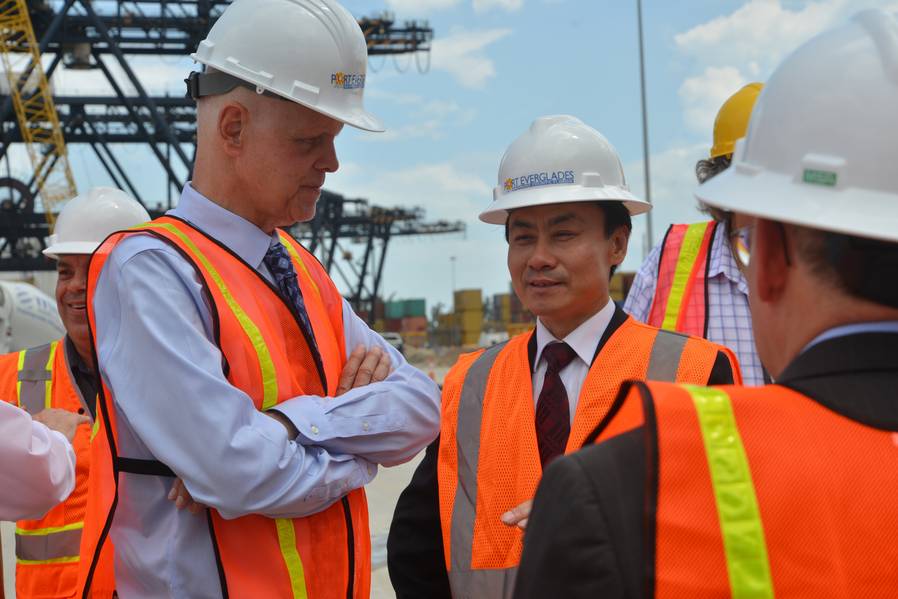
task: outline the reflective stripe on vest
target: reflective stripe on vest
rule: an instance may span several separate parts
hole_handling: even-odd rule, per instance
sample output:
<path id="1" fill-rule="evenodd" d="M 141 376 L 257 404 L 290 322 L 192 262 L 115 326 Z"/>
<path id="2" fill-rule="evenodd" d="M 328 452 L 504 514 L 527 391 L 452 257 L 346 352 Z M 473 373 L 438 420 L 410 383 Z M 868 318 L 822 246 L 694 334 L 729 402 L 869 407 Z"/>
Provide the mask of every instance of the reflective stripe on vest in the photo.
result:
<path id="1" fill-rule="evenodd" d="M 278 384 L 273 361 L 259 329 L 236 300 L 221 276 L 198 246 L 184 233 L 172 224 L 151 222 L 140 226 L 143 228 L 161 228 L 176 236 L 190 248 L 194 258 L 206 268 L 233 313 L 251 342 L 256 353 L 257 363 L 262 374 L 264 397 L 262 405 L 263 411 L 275 406 L 278 398 Z M 294 599 L 307 599 L 303 565 L 297 550 L 295 534 L 292 519 L 274 519 L 282 556 L 289 575 Z"/>
<path id="2" fill-rule="evenodd" d="M 478 472 L 481 462 L 481 441 L 487 385 L 497 359 L 511 342 L 516 345 L 510 351 L 515 351 L 523 341 L 519 338 L 487 349 L 472 362 L 465 373 L 458 402 L 455 430 L 457 483 L 451 508 L 451 520 L 449 524 L 449 579 L 454 598 L 489 599 L 508 598 L 512 596 L 517 570 L 516 566 L 493 568 L 471 566 L 475 563 L 475 531 L 477 527 L 478 483 Z M 646 371 L 661 380 L 675 381 L 689 337 L 666 331 L 656 331 L 629 319 L 619 330 L 623 335 L 655 334 L 650 348 L 645 346 Z M 609 341 L 596 359 L 600 365 L 604 351 L 614 351 L 621 339 L 615 339 L 615 343 Z M 707 351 L 708 361 L 706 372 L 710 372 L 716 351 Z M 575 416 L 571 436 L 582 426 L 582 419 Z M 585 404 L 584 393 L 588 386 L 586 379 L 580 401 Z M 710 343 L 692 339 L 707 349 Z M 568 451 L 577 449 L 569 444 Z M 577 415 L 582 413 L 578 404 Z M 528 433 L 535 437 L 535 430 Z"/>
<path id="3" fill-rule="evenodd" d="M 71 495 L 39 519 L 19 520 L 14 529 L 15 537 L 16 573 L 15 579 L 16 597 L 73 597 L 76 591 L 77 577 L 89 472 L 89 428 L 80 425 L 76 430 L 72 443 L 76 458 L 76 483 Z M 2 392 L 31 414 L 37 414 L 48 408 L 87 413 L 87 405 L 78 388 L 65 351 L 65 338 L 51 343 L 12 354 L 15 359 L 6 363 L 15 373 L 4 373 L 5 385 Z"/>
<path id="4" fill-rule="evenodd" d="M 477 467 L 480 455 L 480 438 L 483 400 L 490 371 L 496 359 L 507 342 L 488 348 L 471 366 L 464 380 L 458 411 L 457 430 L 465 432 L 457 437 L 458 465 L 458 484 L 453 505 L 451 532 L 451 568 L 448 573 L 453 597 L 468 599 L 496 597 L 511 597 L 517 568 L 470 570 L 473 552 L 473 538 L 476 515 L 477 480 Z"/>
<path id="5" fill-rule="evenodd" d="M 694 402 L 703 439 L 720 525 L 732 597 L 736 599 L 772 599 L 774 595 L 763 526 L 750 469 L 729 396 L 723 390 L 690 386 L 687 389 Z"/>
<path id="6" fill-rule="evenodd" d="M 153 222 L 140 225 L 140 229 L 151 229 L 156 228 L 163 229 L 176 236 L 192 251 L 193 257 L 197 260 L 207 269 L 216 285 L 227 303 L 229 309 L 234 313 L 244 332 L 251 341 L 255 351 L 263 382 L 264 396 L 262 407 L 263 411 L 272 407 L 277 403 L 277 384 L 274 365 L 259 329 L 237 302 L 228 288 L 223 279 L 207 258 L 189 237 L 172 224 Z"/>
<path id="7" fill-rule="evenodd" d="M 655 288 L 655 294 L 647 320 L 648 324 L 665 329 L 702 337 L 706 334 L 707 315 L 706 302 L 706 274 L 712 242 L 718 226 L 714 221 L 686 225 L 672 225 L 666 235 L 658 266 L 658 276 Z"/>
<path id="8" fill-rule="evenodd" d="M 317 351 L 310 347 L 291 306 L 271 283 L 217 241 L 174 217 L 163 217 L 151 223 L 110 237 L 99 248 L 91 260 L 88 294 L 88 313 L 92 325 L 96 322 L 90 301 L 106 260 L 117 243 L 129 235 L 140 233 L 158 238 L 178 251 L 196 270 L 210 301 L 216 339 L 230 383 L 248 395 L 260 412 L 299 395 L 333 396 L 345 358 L 341 296 L 324 270 L 305 249 L 285 234 L 278 232 L 293 261 L 317 344 Z M 209 526 L 223 595 L 232 597 L 261 596 L 335 599 L 368 597 L 370 589 L 370 540 L 364 489 L 355 489 L 325 510 L 304 518 L 272 519 L 253 514 L 225 521 L 214 509 L 209 509 Z M 96 480 L 93 476 L 81 552 L 92 557 L 83 561 L 78 580 L 83 598 L 96 591 L 96 574 L 111 571 L 112 551 L 109 534 L 118 492 L 115 464 L 123 459 L 116 454 L 117 427 L 112 394 L 104 385 L 100 403 L 103 429 L 93 444 Z"/>
<path id="9" fill-rule="evenodd" d="M 59 341 L 55 341 L 49 344 L 35 348 L 19 351 L 17 381 L 16 385 L 18 405 L 34 415 L 52 406 L 52 370 Z"/>
<path id="10" fill-rule="evenodd" d="M 78 522 L 69 525 L 39 529 L 23 529 L 16 526 L 16 555 L 18 563 L 31 565 L 52 563 L 77 562 L 79 558 L 79 549 L 83 522 Z"/>

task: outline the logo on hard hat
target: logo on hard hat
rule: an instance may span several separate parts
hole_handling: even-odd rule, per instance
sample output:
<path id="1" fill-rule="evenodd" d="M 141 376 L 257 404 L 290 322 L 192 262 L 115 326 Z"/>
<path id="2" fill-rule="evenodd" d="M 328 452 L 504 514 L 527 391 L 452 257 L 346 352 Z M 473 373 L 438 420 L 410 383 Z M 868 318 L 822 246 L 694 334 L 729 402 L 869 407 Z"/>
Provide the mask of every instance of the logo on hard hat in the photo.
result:
<path id="1" fill-rule="evenodd" d="M 512 178 L 507 178 L 504 182 L 504 191 L 511 192 L 529 188 L 550 185 L 575 184 L 574 170 L 565 170 L 563 171 L 533 173 L 524 176 Z"/>
<path id="2" fill-rule="evenodd" d="M 365 74 L 353 74 L 340 72 L 332 73 L 331 80 L 332 87 L 346 89 L 363 89 L 365 86 Z"/>

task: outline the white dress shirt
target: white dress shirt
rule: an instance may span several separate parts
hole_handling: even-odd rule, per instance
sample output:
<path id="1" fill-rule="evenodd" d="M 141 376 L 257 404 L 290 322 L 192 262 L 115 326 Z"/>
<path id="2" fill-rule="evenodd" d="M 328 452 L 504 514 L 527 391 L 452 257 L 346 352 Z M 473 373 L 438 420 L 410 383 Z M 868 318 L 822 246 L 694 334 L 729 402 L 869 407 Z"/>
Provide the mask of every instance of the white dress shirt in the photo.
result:
<path id="1" fill-rule="evenodd" d="M 604 307 L 561 340 L 550 333 L 541 320 L 537 318 L 536 333 L 536 352 L 534 360 L 535 366 L 532 377 L 533 398 L 536 405 L 543 385 L 548 363 L 542 359 L 543 350 L 550 343 L 560 341 L 567 343 L 575 352 L 577 356 L 558 373 L 568 395 L 570 421 L 573 422 L 581 388 L 590 368 L 599 343 L 607 328 L 615 312 L 615 304 L 610 298 Z"/>
<path id="2" fill-rule="evenodd" d="M 75 456 L 73 448 L 64 435 L 33 420 L 26 411 L 4 401 L 0 401 L 0 520 L 38 519 L 69 496 L 75 486 Z"/>
<path id="3" fill-rule="evenodd" d="M 180 477 L 195 500 L 216 510 L 227 519 L 252 513 L 281 518 L 306 516 L 323 510 L 349 492 L 368 483 L 376 474 L 377 464 L 394 465 L 410 460 L 438 434 L 440 393 L 436 385 L 373 331 L 343 302 L 344 337 L 347 354 L 357 345 L 379 346 L 390 355 L 395 369 L 385 381 L 354 389 L 336 398 L 301 396 L 279 404 L 277 409 L 292 421 L 301 435 L 289 440 L 284 426 L 258 411 L 246 393 L 231 385 L 222 371 L 222 355 L 215 342 L 213 321 L 202 283 L 193 267 L 170 244 L 143 234 L 126 239 L 112 251 L 99 279 L 93 302 L 96 312 L 100 374 L 113 392 L 120 456 L 162 461 Z M 115 547 L 116 586 L 120 597 L 220 598 L 222 594 L 206 517 L 179 510 L 166 498 L 174 479 L 125 473 L 120 478 L 119 499 L 110 534 Z M 249 222 L 202 196 L 187 184 L 176 209 L 170 212 L 213 236 L 270 281 L 272 277 L 262 260 L 273 238 Z"/>

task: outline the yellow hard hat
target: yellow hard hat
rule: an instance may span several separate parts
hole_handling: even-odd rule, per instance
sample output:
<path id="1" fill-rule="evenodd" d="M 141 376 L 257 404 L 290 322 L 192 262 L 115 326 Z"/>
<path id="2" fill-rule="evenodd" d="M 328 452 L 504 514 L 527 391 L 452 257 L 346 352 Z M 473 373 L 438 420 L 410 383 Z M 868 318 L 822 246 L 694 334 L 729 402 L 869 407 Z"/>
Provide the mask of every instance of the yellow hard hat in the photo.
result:
<path id="1" fill-rule="evenodd" d="M 733 154 L 736 140 L 745 137 L 753 107 L 763 87 L 763 83 L 755 82 L 746 85 L 730 97 L 723 105 L 716 116 L 713 133 L 713 146 L 709 154 L 712 159 L 721 156 Z"/>

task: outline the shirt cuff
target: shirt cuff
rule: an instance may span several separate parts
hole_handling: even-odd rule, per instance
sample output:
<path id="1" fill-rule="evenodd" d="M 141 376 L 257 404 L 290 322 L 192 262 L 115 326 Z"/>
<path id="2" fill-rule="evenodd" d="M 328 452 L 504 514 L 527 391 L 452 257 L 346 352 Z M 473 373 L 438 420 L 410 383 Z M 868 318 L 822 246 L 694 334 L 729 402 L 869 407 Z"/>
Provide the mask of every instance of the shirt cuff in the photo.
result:
<path id="1" fill-rule="evenodd" d="M 338 405 L 339 401 L 334 398 L 324 398 L 316 396 L 299 396 L 279 404 L 273 408 L 291 421 L 299 432 L 297 442 L 304 445 L 319 445 L 331 440 L 363 437 L 393 432 L 401 429 L 404 421 L 403 416 L 396 414 L 374 414 L 346 417 L 335 415 L 341 411 L 336 409 L 332 414 L 330 404 Z"/>

